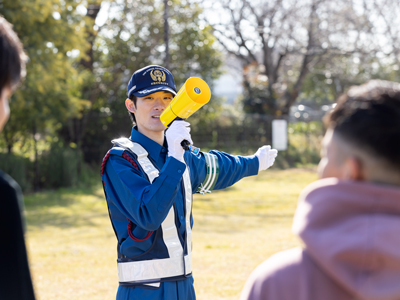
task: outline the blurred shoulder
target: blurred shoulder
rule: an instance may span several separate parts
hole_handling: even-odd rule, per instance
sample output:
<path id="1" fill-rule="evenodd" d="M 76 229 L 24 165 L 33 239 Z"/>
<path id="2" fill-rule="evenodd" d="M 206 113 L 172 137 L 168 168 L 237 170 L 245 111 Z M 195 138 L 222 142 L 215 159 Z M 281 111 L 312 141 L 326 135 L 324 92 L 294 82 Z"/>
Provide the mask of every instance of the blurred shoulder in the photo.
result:
<path id="1" fill-rule="evenodd" d="M 21 223 L 21 215 L 24 206 L 21 188 L 18 184 L 12 177 L 0 170 L 0 203 L 2 208 L 0 212 L 1 223 L 10 225 L 16 222 Z"/>
<path id="2" fill-rule="evenodd" d="M 304 256 L 303 249 L 299 248 L 295 248 L 279 252 L 273 255 L 257 267 L 254 272 L 257 277 L 269 279 L 270 278 L 274 279 L 275 278 L 277 279 L 283 276 L 287 279 L 287 276 L 293 276 L 294 272 L 300 271 L 304 262 Z"/>
<path id="3" fill-rule="evenodd" d="M 272 256 L 256 268 L 250 276 L 243 290 L 241 300 L 309 300 L 313 299 L 336 300 L 338 299 L 345 300 L 354 298 L 345 288 L 332 279 L 324 269 L 316 263 L 305 249 L 299 248 L 296 248 L 280 252 Z"/>
<path id="4" fill-rule="evenodd" d="M 243 290 L 241 300 L 261 300 L 266 299 L 271 300 L 278 299 L 276 300 L 297 299 L 296 292 L 300 289 L 301 279 L 304 275 L 304 251 L 300 248 L 295 248 L 276 253 L 261 264 L 252 272 Z M 292 288 L 287 289 L 287 285 Z"/>
<path id="5" fill-rule="evenodd" d="M 2 195 L 15 195 L 16 197 L 22 195 L 21 189 L 17 182 L 10 176 L 2 171 L 0 169 L 0 190 Z"/>

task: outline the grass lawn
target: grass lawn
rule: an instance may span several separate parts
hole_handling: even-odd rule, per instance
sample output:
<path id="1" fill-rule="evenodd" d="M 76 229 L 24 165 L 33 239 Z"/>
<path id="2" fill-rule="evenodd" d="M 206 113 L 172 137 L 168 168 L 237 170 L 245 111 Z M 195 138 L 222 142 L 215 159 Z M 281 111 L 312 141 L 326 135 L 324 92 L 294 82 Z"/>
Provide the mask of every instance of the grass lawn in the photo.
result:
<path id="1" fill-rule="evenodd" d="M 198 300 L 237 299 L 248 275 L 260 263 L 273 253 L 299 245 L 298 240 L 291 234 L 291 224 L 299 192 L 308 184 L 316 179 L 315 170 L 305 169 L 273 170 L 264 171 L 261 175 L 245 179 L 230 188 L 205 195 L 195 195 L 193 210 L 194 217 L 193 240 L 193 263 L 196 293 Z M 118 284 L 116 262 L 116 239 L 110 223 L 101 185 L 85 189 L 67 189 L 33 194 L 25 196 L 26 213 L 28 228 L 26 236 L 32 273 L 36 295 L 39 300 L 77 300 L 114 299 Z"/>

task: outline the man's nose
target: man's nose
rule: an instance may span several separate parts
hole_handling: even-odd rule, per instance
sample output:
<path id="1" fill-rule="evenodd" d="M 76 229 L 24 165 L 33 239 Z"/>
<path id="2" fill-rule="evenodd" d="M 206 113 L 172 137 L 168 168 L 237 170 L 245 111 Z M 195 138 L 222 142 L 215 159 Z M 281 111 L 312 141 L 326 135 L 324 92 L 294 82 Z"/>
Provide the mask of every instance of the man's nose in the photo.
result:
<path id="1" fill-rule="evenodd" d="M 154 108 L 160 110 L 160 109 L 164 110 L 165 108 L 165 103 L 163 102 L 161 97 L 157 97 L 155 100 L 155 104 Z"/>

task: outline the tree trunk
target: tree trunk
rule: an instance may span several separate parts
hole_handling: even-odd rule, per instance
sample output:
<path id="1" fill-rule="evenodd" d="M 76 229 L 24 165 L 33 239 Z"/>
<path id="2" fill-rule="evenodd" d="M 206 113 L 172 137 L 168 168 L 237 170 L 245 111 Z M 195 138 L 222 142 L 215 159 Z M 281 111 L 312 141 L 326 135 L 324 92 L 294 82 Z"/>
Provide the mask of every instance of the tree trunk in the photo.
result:
<path id="1" fill-rule="evenodd" d="M 73 119 L 70 123 L 66 125 L 67 129 L 66 132 L 68 132 L 66 139 L 67 142 L 72 142 L 76 144 L 76 154 L 78 157 L 78 163 L 77 167 L 78 175 L 79 177 L 81 174 L 82 166 L 82 162 L 80 153 L 82 152 L 82 145 L 83 139 L 85 135 L 87 121 L 89 112 L 83 112 L 81 118 L 77 118 Z M 93 66 L 94 60 L 93 51 L 93 47 L 96 36 L 96 33 L 92 30 L 88 30 L 87 35 L 87 40 L 91 47 L 87 50 L 86 59 L 82 59 L 80 63 L 84 68 L 90 70 L 90 72 L 93 72 Z M 94 21 L 97 17 L 101 7 L 101 1 L 97 0 L 93 0 L 88 2 L 87 12 L 86 16 Z M 88 88 L 82 91 L 82 93 L 93 105 L 94 101 L 95 103 L 97 90 Z"/>
<path id="2" fill-rule="evenodd" d="M 164 0 L 164 36 L 165 48 L 165 52 L 164 67 L 168 69 L 169 69 L 169 63 L 170 59 L 169 54 L 169 35 L 168 10 L 168 0 Z"/>
<path id="3" fill-rule="evenodd" d="M 32 127 L 32 131 L 34 144 L 34 172 L 33 185 L 34 191 L 38 191 L 40 188 L 40 176 L 38 158 L 37 141 L 36 136 L 37 132 L 36 123 L 34 122 Z"/>
<path id="4" fill-rule="evenodd" d="M 6 142 L 8 154 L 11 154 L 12 153 L 13 143 L 13 139 L 8 137 L 7 130 L 8 132 L 7 127 L 6 125 L 3 129 L 3 135 Z"/>

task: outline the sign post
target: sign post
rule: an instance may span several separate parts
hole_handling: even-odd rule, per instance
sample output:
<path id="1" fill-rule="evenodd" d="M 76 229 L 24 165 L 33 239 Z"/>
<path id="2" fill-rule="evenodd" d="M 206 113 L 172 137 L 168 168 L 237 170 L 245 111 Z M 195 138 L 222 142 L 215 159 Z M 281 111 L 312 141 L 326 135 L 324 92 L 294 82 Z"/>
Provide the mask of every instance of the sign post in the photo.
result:
<path id="1" fill-rule="evenodd" d="M 272 121 L 272 146 L 273 148 L 278 150 L 283 151 L 287 150 L 288 146 L 288 141 L 287 124 L 287 120 L 279 119 L 277 119 Z"/>

